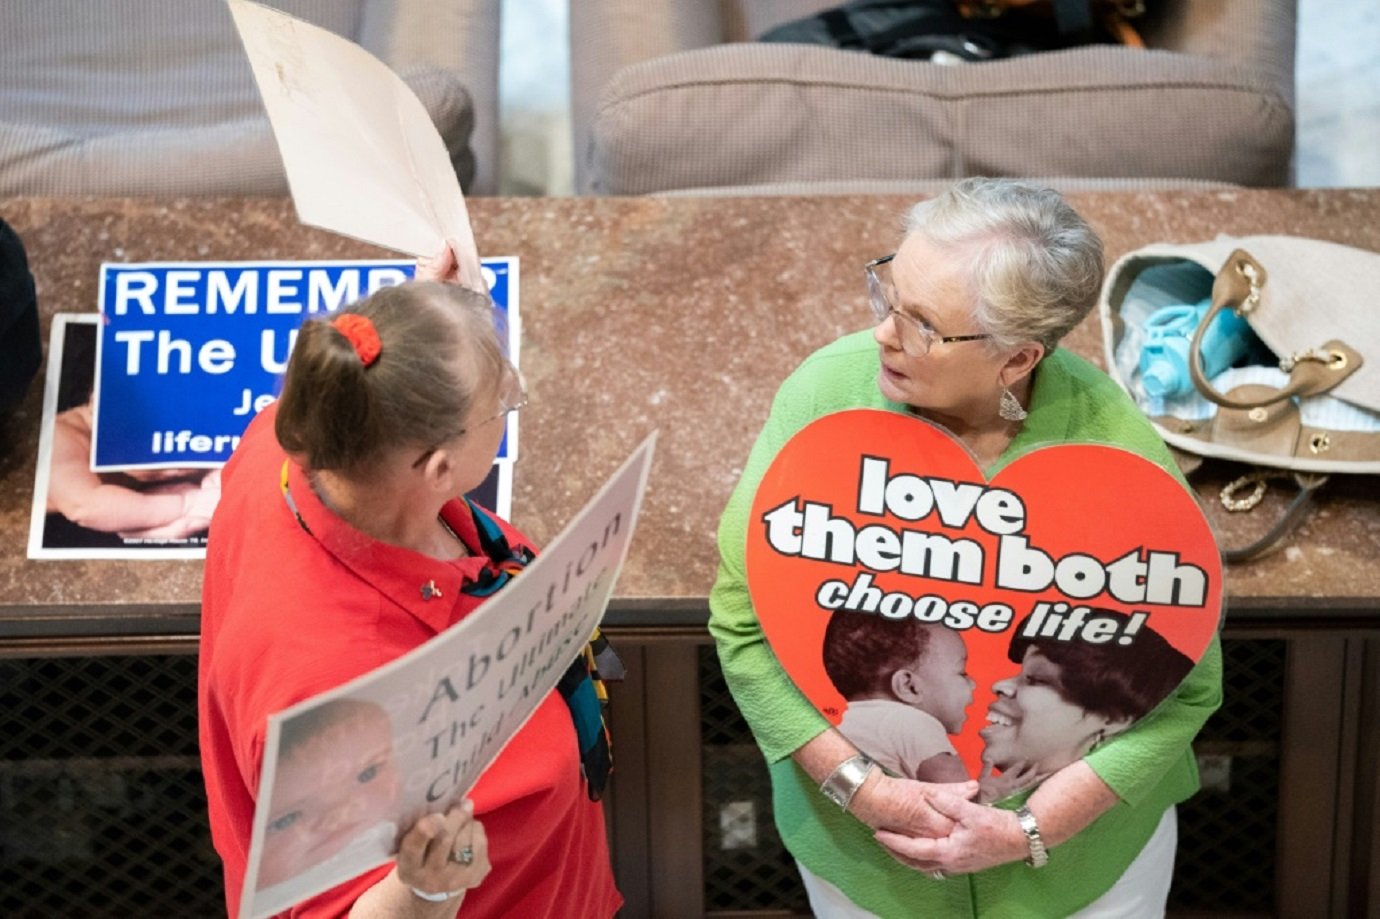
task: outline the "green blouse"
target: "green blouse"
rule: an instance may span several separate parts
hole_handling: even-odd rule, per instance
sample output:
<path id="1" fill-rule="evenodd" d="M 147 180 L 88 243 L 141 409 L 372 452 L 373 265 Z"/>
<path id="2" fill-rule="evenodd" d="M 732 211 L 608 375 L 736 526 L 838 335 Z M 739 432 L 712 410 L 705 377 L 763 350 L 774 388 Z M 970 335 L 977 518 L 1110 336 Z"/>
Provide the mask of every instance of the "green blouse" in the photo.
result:
<path id="1" fill-rule="evenodd" d="M 710 596 L 710 624 L 727 682 L 770 766 L 776 824 L 787 849 L 811 871 L 842 889 L 855 903 L 881 916 L 1063 917 L 1087 905 L 1111 887 L 1146 843 L 1167 808 L 1195 794 L 1199 780 L 1190 741 L 1221 702 L 1221 650 L 1216 637 L 1176 692 L 1134 726 L 1086 755 L 1085 760 L 1121 801 L 1082 832 L 1051 851 L 1048 865 L 1038 870 L 1016 861 L 975 874 L 938 881 L 896 863 L 873 838 L 871 829 L 829 802 L 789 755 L 830 726 L 791 681 L 768 646 L 747 594 L 744 562 L 747 522 L 757 485 L 779 450 L 799 429 L 825 414 L 852 408 L 906 409 L 885 399 L 877 387 L 879 352 L 869 330 L 843 337 L 810 356 L 783 384 L 719 524 L 719 572 Z M 1136 452 L 1179 475 L 1171 454 L 1126 394 L 1100 370 L 1064 349 L 1057 349 L 1037 366 L 1025 425 L 987 475 L 1036 446 L 1058 443 L 1107 443 Z M 1028 793 L 1002 804 L 1013 809 Z"/>

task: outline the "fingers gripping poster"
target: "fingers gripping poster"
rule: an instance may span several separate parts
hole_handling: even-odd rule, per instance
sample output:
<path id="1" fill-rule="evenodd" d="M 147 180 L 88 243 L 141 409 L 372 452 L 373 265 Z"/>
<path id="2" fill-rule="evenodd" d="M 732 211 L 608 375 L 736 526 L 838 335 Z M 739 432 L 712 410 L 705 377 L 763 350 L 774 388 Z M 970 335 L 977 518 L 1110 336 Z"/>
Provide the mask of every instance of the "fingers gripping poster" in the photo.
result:
<path id="1" fill-rule="evenodd" d="M 1081 444 L 1043 447 L 1019 457 L 987 481 L 969 452 L 946 431 L 908 415 L 857 409 L 823 417 L 795 434 L 770 465 L 755 494 L 746 550 L 748 589 L 769 644 L 796 685 L 849 740 L 893 774 L 928 781 L 981 780 L 980 801 L 993 802 L 1035 784 L 1130 727 L 1168 697 L 1203 654 L 1218 627 L 1222 596 L 1221 562 L 1210 528 L 1193 496 L 1169 472 L 1136 454 L 1112 446 Z"/>

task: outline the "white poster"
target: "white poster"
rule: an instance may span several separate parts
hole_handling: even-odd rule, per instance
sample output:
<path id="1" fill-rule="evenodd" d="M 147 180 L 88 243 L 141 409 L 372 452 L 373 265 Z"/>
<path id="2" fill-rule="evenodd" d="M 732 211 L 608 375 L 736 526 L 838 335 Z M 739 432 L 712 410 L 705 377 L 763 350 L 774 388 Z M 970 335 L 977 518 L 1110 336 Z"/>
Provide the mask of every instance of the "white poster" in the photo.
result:
<path id="1" fill-rule="evenodd" d="M 416 256 L 433 256 L 447 240 L 456 253 L 463 283 L 482 290 L 477 250 L 460 186 L 445 145 L 422 104 L 407 85 L 381 61 L 348 40 L 276 10 L 245 0 L 228 0 L 281 152 L 295 206 L 301 222 Z"/>

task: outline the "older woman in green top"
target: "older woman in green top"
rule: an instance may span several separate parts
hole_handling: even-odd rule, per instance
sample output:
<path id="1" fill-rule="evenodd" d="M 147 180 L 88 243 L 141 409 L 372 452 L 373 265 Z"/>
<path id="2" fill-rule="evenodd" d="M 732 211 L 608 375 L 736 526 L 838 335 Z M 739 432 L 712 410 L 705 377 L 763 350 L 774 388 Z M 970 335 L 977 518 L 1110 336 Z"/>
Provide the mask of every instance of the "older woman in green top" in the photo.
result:
<path id="1" fill-rule="evenodd" d="M 877 328 L 845 337 L 811 355 L 783 384 L 720 524 L 720 571 L 710 599 L 711 625 L 727 681 L 769 763 L 778 829 L 798 864 L 818 916 L 1146 917 L 1163 913 L 1177 834 L 1173 808 L 1199 787 L 1190 742 L 1221 701 L 1221 656 L 1216 639 L 1172 695 L 1150 715 L 1051 775 L 1037 788 L 990 808 L 973 802 L 976 784 L 934 785 L 887 775 L 856 758 L 859 751 L 824 719 L 791 681 L 766 643 L 747 591 L 744 567 L 747 520 L 756 486 L 779 449 L 804 425 L 831 412 L 854 408 L 904 410 L 941 425 L 962 441 L 989 475 L 1034 446 L 1065 442 L 1103 442 L 1134 451 L 1173 471 L 1173 458 L 1129 398 L 1102 372 L 1057 345 L 1095 304 L 1103 275 L 1102 242 L 1057 193 L 1012 181 L 973 179 L 913 208 L 898 252 L 866 266 Z"/>

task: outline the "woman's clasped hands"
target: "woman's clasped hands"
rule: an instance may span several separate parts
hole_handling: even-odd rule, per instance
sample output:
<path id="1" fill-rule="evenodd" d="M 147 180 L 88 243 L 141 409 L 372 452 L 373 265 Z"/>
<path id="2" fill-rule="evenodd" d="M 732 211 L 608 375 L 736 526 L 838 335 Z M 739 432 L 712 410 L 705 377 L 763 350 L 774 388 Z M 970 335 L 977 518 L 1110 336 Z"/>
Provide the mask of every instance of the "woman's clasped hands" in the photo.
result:
<path id="1" fill-rule="evenodd" d="M 1014 812 L 975 803 L 970 799 L 976 794 L 977 783 L 968 783 L 963 786 L 927 786 L 934 790 L 926 793 L 926 807 L 935 815 L 926 822 L 931 826 L 948 826 L 947 832 L 940 834 L 923 832 L 917 833 L 894 826 L 874 826 L 874 837 L 894 859 L 916 870 L 941 878 L 952 875 L 972 873 L 1024 858 L 1028 853 L 1028 844 Z M 942 790 L 956 787 L 971 788 L 971 793 L 961 795 Z"/>
<path id="2" fill-rule="evenodd" d="M 875 830 L 887 830 L 907 836 L 938 838 L 946 836 L 953 831 L 955 823 L 944 811 L 953 809 L 949 801 L 962 802 L 974 796 L 979 788 L 975 781 L 948 784 L 930 783 L 888 775 L 877 769 L 859 790 L 849 806 L 850 813 Z M 942 808 L 938 803 L 942 801 L 946 802 Z"/>
<path id="3" fill-rule="evenodd" d="M 859 790 L 850 807 L 851 813 L 874 830 L 874 838 L 901 864 L 937 877 L 974 872 L 1025 857 L 1028 847 L 1014 813 L 974 803 L 980 784 L 975 781 L 947 784 L 928 783 L 878 773 Z"/>

